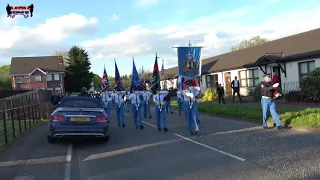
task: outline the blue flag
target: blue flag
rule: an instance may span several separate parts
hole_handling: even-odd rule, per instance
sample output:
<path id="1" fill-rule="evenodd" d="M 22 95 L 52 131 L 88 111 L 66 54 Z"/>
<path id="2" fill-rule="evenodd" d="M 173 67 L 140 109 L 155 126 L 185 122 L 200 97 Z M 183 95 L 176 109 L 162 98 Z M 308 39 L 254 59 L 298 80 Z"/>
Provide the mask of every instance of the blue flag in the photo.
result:
<path id="1" fill-rule="evenodd" d="M 125 88 L 123 86 L 119 72 L 116 62 L 115 60 L 115 80 L 116 88 L 121 91 L 125 91 Z"/>
<path id="2" fill-rule="evenodd" d="M 200 61 L 201 53 L 201 48 L 203 47 L 178 47 L 177 51 L 178 57 L 179 76 L 190 79 L 192 79 L 196 77 L 201 76 L 201 59 Z"/>
<path id="3" fill-rule="evenodd" d="M 140 85 L 140 80 L 138 72 L 135 65 L 134 58 L 133 60 L 133 65 L 132 76 L 130 88 L 130 91 L 131 93 L 133 88 L 138 88 Z"/>

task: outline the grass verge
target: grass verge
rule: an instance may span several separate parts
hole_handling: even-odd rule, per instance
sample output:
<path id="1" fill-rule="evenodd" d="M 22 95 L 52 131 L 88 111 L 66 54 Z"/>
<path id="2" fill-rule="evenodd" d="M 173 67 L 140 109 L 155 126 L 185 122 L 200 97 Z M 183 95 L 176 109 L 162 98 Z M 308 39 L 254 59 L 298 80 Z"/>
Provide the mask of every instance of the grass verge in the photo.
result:
<path id="1" fill-rule="evenodd" d="M 241 119 L 254 120 L 252 121 L 261 122 L 262 120 L 262 111 L 260 106 L 258 107 L 246 106 L 242 104 L 238 105 L 230 104 L 223 105 L 207 102 L 199 102 L 198 105 L 199 112 L 201 112 L 219 116 L 224 116 L 233 117 Z M 278 108 L 277 111 L 281 121 L 284 123 L 289 124 L 295 126 L 300 126 L 316 128 L 320 128 L 320 108 L 310 108 L 301 110 L 293 109 L 288 109 Z M 172 107 L 176 109 L 178 108 L 177 101 L 172 101 Z M 270 114 L 268 120 L 272 120 Z"/>

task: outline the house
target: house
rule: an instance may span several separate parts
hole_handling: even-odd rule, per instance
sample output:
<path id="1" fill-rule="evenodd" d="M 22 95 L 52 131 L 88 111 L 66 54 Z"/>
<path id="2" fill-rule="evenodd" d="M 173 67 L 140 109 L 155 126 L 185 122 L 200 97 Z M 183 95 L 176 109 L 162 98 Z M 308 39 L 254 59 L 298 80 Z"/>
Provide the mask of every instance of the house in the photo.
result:
<path id="1" fill-rule="evenodd" d="M 202 60 L 201 92 L 204 93 L 207 88 L 215 89 L 217 83 L 221 83 L 225 89 L 226 95 L 232 95 L 231 82 L 236 75 L 240 81 L 240 93 L 245 96 L 259 84 L 263 80 L 263 76 L 265 73 L 269 73 L 273 76 L 274 72 L 278 74 L 280 78 L 282 90 L 286 93 L 290 91 L 299 89 L 299 83 L 303 77 L 316 68 L 320 67 L 320 44 L 319 40 L 320 34 L 320 28 L 268 42 L 264 44 L 236 51 L 223 54 L 208 58 Z M 178 72 L 176 71 L 173 77 L 178 77 Z M 172 78 L 171 81 L 175 81 Z"/>
<path id="2" fill-rule="evenodd" d="M 11 69 L 10 74 L 11 76 L 12 88 L 16 90 L 29 89 L 41 89 L 50 90 L 54 93 L 60 93 L 65 94 L 64 87 L 64 67 L 63 60 L 62 56 L 41 56 L 39 57 L 13 57 L 11 61 Z"/>

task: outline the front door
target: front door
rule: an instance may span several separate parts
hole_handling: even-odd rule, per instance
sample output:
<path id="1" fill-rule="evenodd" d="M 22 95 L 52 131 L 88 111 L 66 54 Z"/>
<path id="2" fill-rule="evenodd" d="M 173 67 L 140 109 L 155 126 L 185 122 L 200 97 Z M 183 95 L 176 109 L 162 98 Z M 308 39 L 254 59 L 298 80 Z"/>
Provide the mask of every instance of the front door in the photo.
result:
<path id="1" fill-rule="evenodd" d="M 225 73 L 224 74 L 225 79 L 224 77 L 225 80 L 225 94 L 229 96 L 232 95 L 231 80 L 231 73 L 229 72 Z"/>
<path id="2" fill-rule="evenodd" d="M 272 72 L 271 76 L 273 77 L 276 72 L 277 74 L 279 78 L 279 80 L 281 85 L 281 71 L 280 67 L 274 66 L 275 67 L 271 67 L 271 74 Z"/>

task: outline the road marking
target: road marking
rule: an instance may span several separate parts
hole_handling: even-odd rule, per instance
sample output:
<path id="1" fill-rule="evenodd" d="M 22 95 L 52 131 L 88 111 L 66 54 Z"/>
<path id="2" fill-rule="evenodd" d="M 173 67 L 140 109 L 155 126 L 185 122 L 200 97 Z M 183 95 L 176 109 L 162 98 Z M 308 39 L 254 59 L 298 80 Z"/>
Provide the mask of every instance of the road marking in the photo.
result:
<path id="1" fill-rule="evenodd" d="M 73 150 L 73 146 L 70 144 L 68 147 L 68 149 L 66 159 L 65 171 L 65 175 L 64 180 L 70 180 L 71 178 L 71 166 L 72 156 Z"/>
<path id="2" fill-rule="evenodd" d="M 201 143 L 188 138 L 181 135 L 175 133 L 174 135 L 175 135 L 186 140 L 194 143 L 207 148 L 220 153 L 228 156 L 238 160 L 241 161 L 246 161 L 246 160 L 242 158 L 231 154 L 217 149 Z"/>
<path id="3" fill-rule="evenodd" d="M 150 123 L 143 121 L 144 123 L 150 126 L 157 128 L 158 127 Z"/>
<path id="4" fill-rule="evenodd" d="M 174 135 L 179 137 L 183 139 L 194 143 L 207 148 L 220 153 L 228 156 L 231 157 L 240 161 L 246 161 L 246 159 L 239 157 L 223 151 L 217 149 L 201 143 L 188 138 L 178 134 L 174 133 Z M 144 121 L 143 122 L 147 124 L 148 124 L 148 125 L 156 128 L 156 126 L 152 124 L 148 123 Z"/>
<path id="5" fill-rule="evenodd" d="M 14 178 L 14 180 L 35 180 L 35 176 L 29 175 L 27 176 L 19 176 Z"/>
<path id="6" fill-rule="evenodd" d="M 125 113 L 123 113 L 127 116 L 131 116 L 129 115 Z"/>

